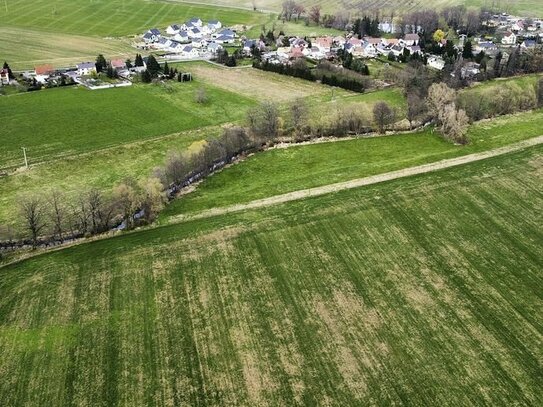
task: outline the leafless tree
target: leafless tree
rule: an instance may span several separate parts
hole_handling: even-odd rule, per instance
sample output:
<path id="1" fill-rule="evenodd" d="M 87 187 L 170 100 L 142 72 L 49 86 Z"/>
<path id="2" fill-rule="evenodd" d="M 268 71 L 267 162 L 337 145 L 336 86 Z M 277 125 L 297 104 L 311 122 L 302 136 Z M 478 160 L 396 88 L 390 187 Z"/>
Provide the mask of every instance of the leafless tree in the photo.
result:
<path id="1" fill-rule="evenodd" d="M 377 126 L 380 133 L 385 133 L 387 126 L 393 123 L 395 119 L 395 114 L 393 109 L 384 101 L 380 101 L 374 105 L 373 114 L 374 120 Z"/>
<path id="2" fill-rule="evenodd" d="M 426 111 L 426 105 L 424 99 L 419 96 L 418 92 L 410 92 L 407 96 L 407 118 L 410 124 L 410 128 L 414 127 L 413 126 L 413 122 L 420 119 Z"/>
<path id="3" fill-rule="evenodd" d="M 442 123 L 442 117 L 444 110 L 445 106 L 455 103 L 456 99 L 456 92 L 452 89 L 448 87 L 445 83 L 436 83 L 431 85 L 428 91 L 427 103 L 430 115 L 435 119 L 440 126 Z"/>
<path id="4" fill-rule="evenodd" d="M 464 110 L 457 110 L 455 104 L 445 106 L 442 119 L 443 122 L 441 130 L 445 137 L 459 144 L 466 144 L 467 142 L 466 134 L 469 123 L 469 118 Z"/>
<path id="5" fill-rule="evenodd" d="M 31 195 L 31 196 L 20 197 L 19 206 L 21 215 L 25 223 L 25 228 L 29 231 L 33 246 L 36 247 L 38 242 L 39 235 L 46 225 L 45 218 L 45 214 L 42 202 L 39 197 Z"/>
<path id="6" fill-rule="evenodd" d="M 311 8 L 309 14 L 309 20 L 317 25 L 320 24 L 321 16 L 321 6 L 317 5 L 316 5 L 312 7 Z"/>
<path id="7" fill-rule="evenodd" d="M 308 108 L 305 100 L 301 98 L 297 98 L 290 106 L 290 110 L 292 125 L 294 132 L 297 137 L 301 136 L 306 130 L 308 122 Z"/>
<path id="8" fill-rule="evenodd" d="M 147 222 L 151 222 L 165 205 L 166 201 L 166 197 L 163 191 L 162 184 L 158 178 L 151 177 L 140 182 L 140 187 L 142 191 L 142 208 L 144 211 L 144 216 Z"/>
<path id="9" fill-rule="evenodd" d="M 282 14 L 283 18 L 289 21 L 293 18 L 292 17 L 296 10 L 296 6 L 297 6 L 296 2 L 292 0 L 287 0 L 282 3 Z"/>
<path id="10" fill-rule="evenodd" d="M 305 7 L 301 4 L 296 4 L 294 11 L 296 15 L 296 19 L 298 20 L 302 17 L 300 16 L 305 13 Z"/>
<path id="11" fill-rule="evenodd" d="M 49 203 L 50 211 L 49 216 L 53 226 L 53 235 L 57 237 L 58 240 L 63 241 L 63 236 L 64 228 L 66 221 L 66 216 L 67 214 L 65 204 L 66 199 L 59 190 L 53 190 L 50 194 L 48 201 Z"/>
<path id="12" fill-rule="evenodd" d="M 195 95 L 195 99 L 196 103 L 200 104 L 204 104 L 208 102 L 209 98 L 208 98 L 206 90 L 204 88 L 200 87 L 196 92 Z"/>
<path id="13" fill-rule="evenodd" d="M 186 157 L 181 154 L 177 152 L 170 152 L 166 160 L 164 170 L 164 176 L 168 184 L 170 183 L 174 183 L 178 184 L 184 180 L 190 170 L 189 171 L 188 161 Z"/>
<path id="14" fill-rule="evenodd" d="M 114 201 L 118 210 L 121 214 L 127 230 L 132 228 L 134 223 L 133 220 L 133 216 L 140 203 L 137 191 L 132 180 L 124 180 L 126 181 L 116 186 L 113 191 Z"/>
<path id="15" fill-rule="evenodd" d="M 249 110 L 247 117 L 249 127 L 253 135 L 264 140 L 272 140 L 278 137 L 280 129 L 279 120 L 279 111 L 276 105 L 271 102 L 264 102 L 257 107 Z"/>

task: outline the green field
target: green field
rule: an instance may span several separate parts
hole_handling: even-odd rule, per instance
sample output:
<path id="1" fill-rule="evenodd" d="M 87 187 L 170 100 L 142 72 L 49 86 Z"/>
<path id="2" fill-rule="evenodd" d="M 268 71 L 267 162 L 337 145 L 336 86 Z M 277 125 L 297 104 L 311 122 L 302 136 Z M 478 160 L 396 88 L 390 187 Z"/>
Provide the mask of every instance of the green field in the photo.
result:
<path id="1" fill-rule="evenodd" d="M 171 1 L 115 0 L 7 0 L 7 13 L 5 7 L 0 7 L 0 20 L 2 26 L 31 28 L 45 31 L 97 37 L 115 37 L 140 34 L 149 29 L 155 27 L 163 29 L 172 23 L 181 23 L 193 17 L 198 17 L 205 21 L 212 19 L 218 19 L 226 26 L 239 24 L 249 26 L 263 21 L 267 18 L 264 14 L 243 10 L 187 3 L 181 4 Z"/>
<path id="2" fill-rule="evenodd" d="M 193 17 L 199 17 L 206 21 L 210 19 L 218 19 L 227 26 L 236 25 L 251 27 L 255 25 L 259 26 L 269 20 L 269 16 L 251 11 L 186 3 L 182 4 L 172 1 L 119 0 L 7 0 L 0 6 L 0 61 L 9 60 L 13 69 L 27 69 L 41 63 L 50 63 L 60 67 L 68 66 L 95 57 L 100 53 L 113 57 L 124 56 L 134 52 L 132 36 L 139 35 L 151 28 L 156 27 L 162 30 L 172 23 L 181 23 Z"/>
<path id="3" fill-rule="evenodd" d="M 542 235 L 541 146 L 453 169 L 254 211 L 141 231 L 40 256 L 0 269 L 0 405 L 77 405 L 393 405 L 542 405 L 543 356 Z"/>
<path id="4" fill-rule="evenodd" d="M 373 138 L 364 138 L 271 150 L 254 156 L 249 159 L 207 179 L 192 193 L 171 203 L 164 211 L 163 218 L 173 215 L 191 213 L 210 208 L 230 205 L 294 191 L 373 175 L 499 147 L 532 137 L 541 135 L 543 126 L 543 110 L 477 123 L 471 126 L 469 132 L 470 144 L 461 148 L 443 140 L 438 134 L 428 130 L 420 133 Z"/>
<path id="5" fill-rule="evenodd" d="M 256 102 L 240 95 L 197 82 L 183 83 L 171 82 L 167 86 L 137 85 L 131 87 L 93 91 L 82 88 L 61 88 L 0 98 L 0 115 L 3 119 L 0 131 L 0 168 L 21 165 L 21 146 L 27 147 L 31 164 L 81 153 L 87 153 L 132 142 L 139 142 L 155 137 L 216 124 L 241 120 L 244 116 L 244 111 Z M 210 102 L 204 104 L 195 103 L 195 91 L 204 86 Z"/>

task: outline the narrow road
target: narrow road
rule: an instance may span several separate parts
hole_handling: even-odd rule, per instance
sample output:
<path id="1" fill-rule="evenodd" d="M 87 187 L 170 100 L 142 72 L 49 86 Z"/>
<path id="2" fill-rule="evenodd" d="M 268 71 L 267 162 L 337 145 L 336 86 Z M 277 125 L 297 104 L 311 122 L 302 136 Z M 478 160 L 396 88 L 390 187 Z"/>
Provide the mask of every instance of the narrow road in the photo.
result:
<path id="1" fill-rule="evenodd" d="M 172 224 L 190 220 L 201 219 L 236 212 L 265 207 L 288 202 L 327 194 L 374 184 L 401 178 L 435 171 L 478 161 L 517 151 L 543 143 L 543 135 L 513 144 L 492 150 L 449 159 L 372 176 L 296 191 L 252 201 L 247 203 L 209 209 L 195 214 L 179 215 L 170 218 L 167 223 Z"/>

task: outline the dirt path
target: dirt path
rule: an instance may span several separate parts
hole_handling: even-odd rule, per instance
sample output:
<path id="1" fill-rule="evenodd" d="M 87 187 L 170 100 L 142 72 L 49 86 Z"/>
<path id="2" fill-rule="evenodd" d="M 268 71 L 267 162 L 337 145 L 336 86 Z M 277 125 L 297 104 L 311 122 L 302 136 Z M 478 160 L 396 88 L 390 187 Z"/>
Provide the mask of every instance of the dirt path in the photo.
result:
<path id="1" fill-rule="evenodd" d="M 543 136 L 539 136 L 510 145 L 492 150 L 463 156 L 399 170 L 358 179 L 301 190 L 252 201 L 245 204 L 240 204 L 224 207 L 214 208 L 194 214 L 182 215 L 174 216 L 168 220 L 168 224 L 176 223 L 189 220 L 206 218 L 225 214 L 264 207 L 331 193 L 360 187 L 401 178 L 435 171 L 465 164 L 486 159 L 521 150 L 531 146 L 543 144 Z"/>

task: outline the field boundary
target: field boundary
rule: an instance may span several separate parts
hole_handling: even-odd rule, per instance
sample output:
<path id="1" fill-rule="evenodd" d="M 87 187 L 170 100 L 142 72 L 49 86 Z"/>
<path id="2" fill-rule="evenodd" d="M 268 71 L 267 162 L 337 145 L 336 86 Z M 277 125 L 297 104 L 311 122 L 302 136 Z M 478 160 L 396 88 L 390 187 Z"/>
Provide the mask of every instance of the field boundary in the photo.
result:
<path id="1" fill-rule="evenodd" d="M 164 224 L 171 224 L 180 223 L 185 221 L 202 219 L 237 212 L 265 207 L 308 198 L 320 196 L 345 190 L 352 189 L 411 176 L 432 172 L 478 161 L 514 152 L 530 147 L 543 144 L 543 135 L 506 146 L 487 151 L 444 160 L 380 174 L 322 186 L 295 191 L 266 198 L 256 200 L 243 204 L 239 204 L 223 207 L 208 209 L 195 214 L 179 215 L 174 216 L 168 219 Z"/>

